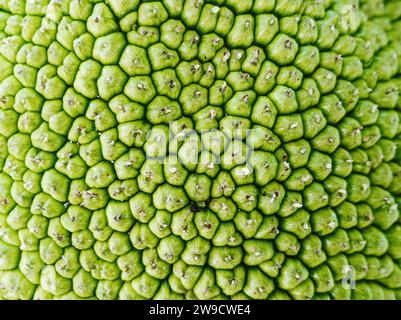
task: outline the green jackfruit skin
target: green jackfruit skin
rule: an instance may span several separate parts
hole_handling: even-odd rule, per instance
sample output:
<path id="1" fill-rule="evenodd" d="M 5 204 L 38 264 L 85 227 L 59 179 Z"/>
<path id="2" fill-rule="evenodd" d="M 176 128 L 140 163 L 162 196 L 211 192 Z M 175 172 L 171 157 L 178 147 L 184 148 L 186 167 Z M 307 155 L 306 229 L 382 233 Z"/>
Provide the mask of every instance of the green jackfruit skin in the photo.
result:
<path id="1" fill-rule="evenodd" d="M 401 299 L 401 135 L 401 2 L 397 0 L 153 0 L 46 0 L 42 1 L 0 0 L 0 299 Z"/>

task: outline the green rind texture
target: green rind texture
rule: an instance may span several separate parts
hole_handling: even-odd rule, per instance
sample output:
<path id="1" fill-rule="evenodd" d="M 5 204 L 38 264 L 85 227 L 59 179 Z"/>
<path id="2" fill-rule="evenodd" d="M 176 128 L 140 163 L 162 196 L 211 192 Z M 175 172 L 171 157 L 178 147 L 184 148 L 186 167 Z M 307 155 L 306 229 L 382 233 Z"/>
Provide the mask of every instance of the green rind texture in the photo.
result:
<path id="1" fill-rule="evenodd" d="M 166 299 L 369 299 L 376 300 L 401 299 L 401 52 L 401 1 L 395 0 L 0 0 L 0 299 L 100 299 L 107 300 Z"/>

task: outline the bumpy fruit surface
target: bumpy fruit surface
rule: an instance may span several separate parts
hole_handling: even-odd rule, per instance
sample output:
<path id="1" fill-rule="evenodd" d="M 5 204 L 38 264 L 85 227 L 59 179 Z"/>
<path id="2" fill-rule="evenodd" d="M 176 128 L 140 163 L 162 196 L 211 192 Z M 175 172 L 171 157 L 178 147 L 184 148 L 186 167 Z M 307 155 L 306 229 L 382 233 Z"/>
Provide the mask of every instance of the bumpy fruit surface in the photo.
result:
<path id="1" fill-rule="evenodd" d="M 395 0 L 0 0 L 0 299 L 401 299 L 401 140 L 401 1 Z"/>

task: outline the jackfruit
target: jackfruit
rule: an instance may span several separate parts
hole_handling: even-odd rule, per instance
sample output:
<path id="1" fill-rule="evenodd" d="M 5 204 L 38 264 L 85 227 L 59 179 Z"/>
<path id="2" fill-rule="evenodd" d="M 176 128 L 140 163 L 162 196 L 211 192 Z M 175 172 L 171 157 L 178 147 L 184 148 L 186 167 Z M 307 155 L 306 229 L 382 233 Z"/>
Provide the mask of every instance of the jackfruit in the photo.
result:
<path id="1" fill-rule="evenodd" d="M 401 1 L 395 0 L 15 0 L 0 0 L 0 299 L 401 299 L 401 71 Z"/>

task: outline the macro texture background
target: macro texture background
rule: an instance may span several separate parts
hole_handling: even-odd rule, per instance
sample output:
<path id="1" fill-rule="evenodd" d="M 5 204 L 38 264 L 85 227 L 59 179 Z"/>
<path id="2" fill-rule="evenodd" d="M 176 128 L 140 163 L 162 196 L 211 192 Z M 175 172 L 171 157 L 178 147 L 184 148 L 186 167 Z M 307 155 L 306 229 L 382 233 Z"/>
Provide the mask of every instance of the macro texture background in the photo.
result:
<path id="1" fill-rule="evenodd" d="M 165 0 L 0 0 L 0 299 L 401 299 L 401 147 L 401 21 L 401 0 Z"/>

